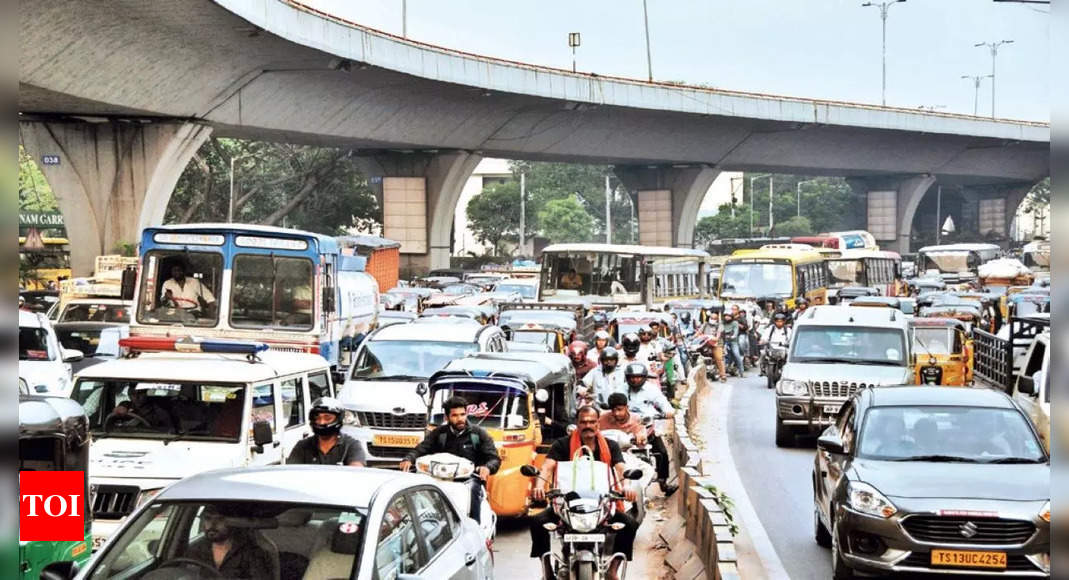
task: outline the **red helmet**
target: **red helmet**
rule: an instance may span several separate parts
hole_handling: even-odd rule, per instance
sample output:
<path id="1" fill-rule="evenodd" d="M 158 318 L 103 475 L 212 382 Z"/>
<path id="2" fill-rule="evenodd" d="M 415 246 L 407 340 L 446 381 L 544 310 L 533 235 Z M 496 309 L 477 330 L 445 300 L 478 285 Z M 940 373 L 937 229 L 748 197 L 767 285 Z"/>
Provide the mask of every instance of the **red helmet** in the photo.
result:
<path id="1" fill-rule="evenodd" d="M 587 361 L 588 345 L 583 341 L 577 340 L 570 343 L 566 350 L 566 353 L 575 366 L 581 366 Z"/>

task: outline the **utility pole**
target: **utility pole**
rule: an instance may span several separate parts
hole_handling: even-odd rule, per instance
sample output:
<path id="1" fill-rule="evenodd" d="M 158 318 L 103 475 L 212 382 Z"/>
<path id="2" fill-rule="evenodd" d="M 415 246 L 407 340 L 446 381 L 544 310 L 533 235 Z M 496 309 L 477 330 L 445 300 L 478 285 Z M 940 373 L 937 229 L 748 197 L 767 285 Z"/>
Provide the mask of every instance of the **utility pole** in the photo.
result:
<path id="1" fill-rule="evenodd" d="M 235 188 L 235 178 L 234 180 L 235 164 L 237 161 L 242 160 L 250 156 L 250 154 L 241 154 L 243 155 L 232 156 L 230 160 L 229 191 L 229 195 L 227 217 L 227 223 L 233 223 L 234 214 L 235 208 L 234 204 L 235 200 L 234 194 Z"/>
<path id="2" fill-rule="evenodd" d="M 941 215 L 941 184 L 937 188 L 937 214 L 936 245 L 939 245 L 941 240 L 941 232 L 942 228 Z"/>
<path id="3" fill-rule="evenodd" d="M 520 255 L 523 257 L 525 249 L 525 173 L 521 173 L 520 188 L 520 213 L 519 236 L 519 247 Z"/>
<path id="4" fill-rule="evenodd" d="M 874 6 L 879 8 L 882 24 L 882 81 L 881 104 L 886 107 L 886 24 L 889 7 L 894 4 L 904 2 L 907 0 L 887 0 L 882 2 L 865 2 L 860 6 L 865 7 Z"/>
<path id="5" fill-rule="evenodd" d="M 577 72 L 576 61 L 576 48 L 580 46 L 581 40 L 579 32 L 573 32 L 568 34 L 568 45 L 572 48 L 573 64 L 573 73 Z"/>
<path id="6" fill-rule="evenodd" d="M 735 185 L 736 180 L 741 181 L 744 187 L 745 183 L 745 177 L 731 177 L 730 180 L 731 208 L 731 217 L 734 218 L 735 216 L 735 205 L 737 201 L 736 194 L 737 189 Z"/>
<path id="7" fill-rule="evenodd" d="M 769 231 L 769 236 L 770 238 L 773 228 L 773 188 L 774 178 L 770 177 L 769 182 Z"/>
<path id="8" fill-rule="evenodd" d="M 402 34 L 403 38 L 407 38 L 407 0 L 402 0 Z"/>
<path id="9" fill-rule="evenodd" d="M 653 81 L 652 71 L 651 54 L 649 28 L 648 19 L 647 0 L 643 0 L 644 23 L 647 59 L 648 77 L 649 82 Z"/>
<path id="10" fill-rule="evenodd" d="M 605 210 L 606 232 L 606 244 L 612 244 L 612 232 L 611 209 L 611 199 L 610 178 L 607 174 L 605 177 Z"/>
<path id="11" fill-rule="evenodd" d="M 796 212 L 796 216 L 800 218 L 800 198 L 801 186 L 806 183 L 814 183 L 820 180 L 818 179 L 811 179 L 807 180 L 799 181 L 796 185 L 796 203 L 797 207 Z"/>
<path id="12" fill-rule="evenodd" d="M 762 174 L 750 177 L 750 190 L 749 194 L 750 200 L 750 220 L 749 231 L 751 236 L 753 235 L 754 217 L 754 181 L 761 178 L 771 177 L 771 174 Z"/>
<path id="13" fill-rule="evenodd" d="M 986 78 L 993 78 L 993 75 L 989 74 L 987 75 L 962 75 L 961 79 L 968 79 L 972 81 L 974 85 L 974 116 L 978 116 L 978 95 L 982 80 Z"/>
<path id="14" fill-rule="evenodd" d="M 985 42 L 977 43 L 973 46 L 978 47 L 985 46 L 989 48 L 992 60 L 991 76 L 991 89 L 992 93 L 991 102 L 991 117 L 995 119 L 995 83 L 996 61 L 998 50 L 1001 45 L 1014 43 L 1014 40 L 1002 40 L 994 42 Z"/>

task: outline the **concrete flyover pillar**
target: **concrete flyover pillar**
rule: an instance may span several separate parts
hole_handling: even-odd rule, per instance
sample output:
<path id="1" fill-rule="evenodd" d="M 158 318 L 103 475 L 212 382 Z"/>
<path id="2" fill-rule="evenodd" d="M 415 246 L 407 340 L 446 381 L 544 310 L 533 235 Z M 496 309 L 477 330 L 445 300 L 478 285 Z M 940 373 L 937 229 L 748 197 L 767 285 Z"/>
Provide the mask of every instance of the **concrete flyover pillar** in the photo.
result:
<path id="1" fill-rule="evenodd" d="M 708 190 L 720 171 L 706 164 L 680 166 L 615 166 L 614 171 L 627 188 L 638 192 L 639 242 L 644 245 L 669 245 L 679 247 L 693 247 L 698 210 Z"/>
<path id="2" fill-rule="evenodd" d="M 144 226 L 161 224 L 174 187 L 188 162 L 211 133 L 211 127 L 187 122 L 148 122 L 117 120 L 90 122 L 79 120 L 32 120 L 20 122 L 20 139 L 28 154 L 37 161 L 57 198 L 70 242 L 72 271 L 75 276 L 92 275 L 95 256 L 111 252 L 119 242 L 136 243 Z M 42 156 L 52 156 L 58 163 L 42 164 Z"/>
<path id="3" fill-rule="evenodd" d="M 402 268 L 411 273 L 419 273 L 450 266 L 453 218 L 464 184 L 482 159 L 481 155 L 466 151 L 452 150 L 433 153 L 416 152 L 412 153 L 386 152 L 373 155 L 360 155 L 357 161 L 372 183 L 383 207 L 383 236 L 401 242 Z"/>
<path id="4" fill-rule="evenodd" d="M 883 249 L 904 253 L 909 252 L 913 220 L 918 206 L 925 195 L 936 181 L 935 176 L 928 174 L 906 177 L 894 177 L 852 178 L 848 180 L 853 190 L 866 193 L 867 213 L 867 222 L 866 229 L 872 233 Z"/>

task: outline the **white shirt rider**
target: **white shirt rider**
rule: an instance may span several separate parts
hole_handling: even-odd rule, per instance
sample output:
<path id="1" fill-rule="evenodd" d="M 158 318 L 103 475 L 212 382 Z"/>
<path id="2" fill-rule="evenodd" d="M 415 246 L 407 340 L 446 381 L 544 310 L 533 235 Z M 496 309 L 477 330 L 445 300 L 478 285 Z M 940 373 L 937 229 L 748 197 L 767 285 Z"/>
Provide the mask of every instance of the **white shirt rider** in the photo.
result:
<path id="1" fill-rule="evenodd" d="M 215 304 L 215 297 L 198 279 L 186 277 L 184 269 L 181 265 L 174 265 L 171 269 L 171 277 L 162 284 L 163 302 L 173 302 L 176 307 L 184 309 L 200 309 L 199 297 L 209 304 Z"/>
<path id="2" fill-rule="evenodd" d="M 791 329 L 787 326 L 777 327 L 774 323 L 765 328 L 762 332 L 761 337 L 761 341 L 768 344 L 785 348 L 789 346 L 791 335 Z"/>

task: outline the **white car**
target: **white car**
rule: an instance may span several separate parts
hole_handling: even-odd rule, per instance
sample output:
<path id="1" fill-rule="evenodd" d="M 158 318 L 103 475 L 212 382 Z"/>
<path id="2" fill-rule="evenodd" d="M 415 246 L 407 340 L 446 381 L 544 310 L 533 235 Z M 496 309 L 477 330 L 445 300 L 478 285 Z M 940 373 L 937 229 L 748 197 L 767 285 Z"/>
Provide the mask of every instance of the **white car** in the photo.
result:
<path id="1" fill-rule="evenodd" d="M 194 475 L 170 486 L 142 507 L 77 577 L 81 579 L 110 578 L 185 578 L 202 577 L 289 578 L 351 578 L 363 580 L 394 578 L 443 578 L 478 580 L 493 578 L 493 565 L 486 539 L 476 522 L 462 514 L 429 476 L 374 469 L 311 465 L 228 469 Z M 225 560 L 223 574 L 213 565 L 213 545 L 206 528 L 213 534 L 223 531 L 244 550 L 243 557 Z M 72 577 L 68 562 L 52 567 L 61 573 L 55 577 Z"/>
<path id="2" fill-rule="evenodd" d="M 356 355 L 351 375 L 340 390 L 339 398 L 346 407 L 354 411 L 345 431 L 365 443 L 369 465 L 396 465 L 410 449 L 422 441 L 427 427 L 427 404 L 417 390 L 417 385 L 426 383 L 429 377 L 453 360 L 475 352 L 502 352 L 507 350 L 504 333 L 497 326 L 484 326 L 471 319 L 450 317 L 446 318 L 422 318 L 409 323 L 392 325 L 375 331 L 364 340 Z"/>
<path id="3" fill-rule="evenodd" d="M 71 363 L 83 359 L 83 352 L 76 350 L 62 348 L 50 323 L 44 314 L 19 310 L 19 352 L 18 375 L 25 382 L 28 393 L 33 394 L 68 396 L 71 388 Z"/>
<path id="4" fill-rule="evenodd" d="M 250 467 L 282 463 L 299 440 L 312 434 L 307 414 L 314 399 L 333 395 L 329 363 L 319 355 L 287 352 L 256 352 L 263 344 L 216 341 L 222 350 L 201 344 L 201 352 L 141 352 L 157 338 L 133 337 L 124 343 L 138 356 L 105 362 L 86 368 L 77 375 L 71 397 L 85 408 L 93 441 L 90 451 L 90 478 L 93 548 L 97 550 L 133 510 L 179 479 L 210 470 L 233 467 Z M 186 342 L 181 348 L 187 350 L 197 343 Z M 251 352 L 236 351 L 245 344 Z"/>

